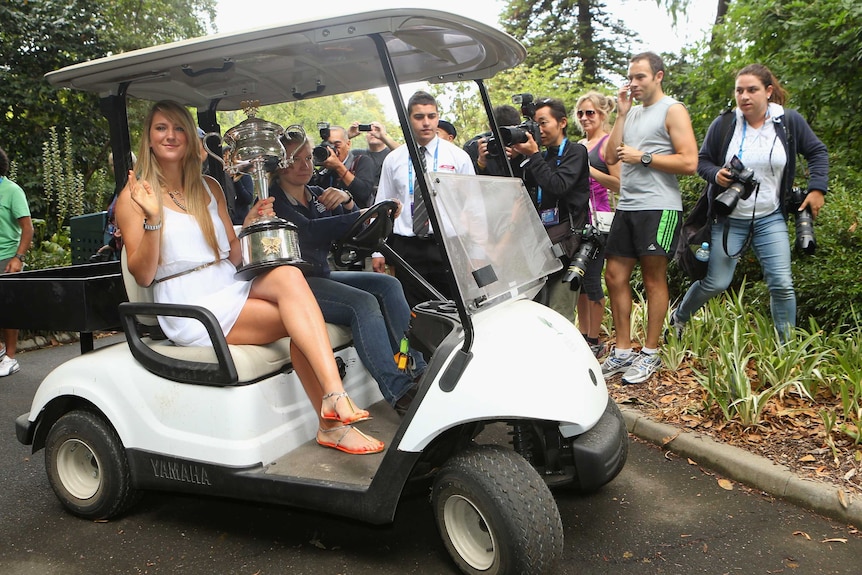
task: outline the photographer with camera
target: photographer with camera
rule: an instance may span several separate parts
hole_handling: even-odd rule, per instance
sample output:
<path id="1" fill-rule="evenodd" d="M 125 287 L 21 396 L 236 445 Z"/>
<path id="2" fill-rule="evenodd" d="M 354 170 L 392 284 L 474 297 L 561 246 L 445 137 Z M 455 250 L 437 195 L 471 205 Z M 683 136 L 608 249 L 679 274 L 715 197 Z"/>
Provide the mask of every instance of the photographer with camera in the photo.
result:
<path id="1" fill-rule="evenodd" d="M 584 237 L 587 241 L 581 246 L 582 235 L 585 237 L 589 195 L 589 163 L 587 150 L 582 144 L 569 141 L 566 135 L 568 120 L 565 104 L 561 100 L 546 98 L 526 103 L 534 108 L 532 119 L 539 132 L 541 144 L 547 149 L 542 153 L 527 121 L 519 127 L 510 126 L 508 132 L 500 128 L 504 139 L 510 140 L 503 143 L 525 158 L 517 165 L 524 169 L 526 178 L 536 183 L 536 189 L 529 191 L 552 243 L 559 243 L 564 250 L 563 263 L 567 267 L 577 255 L 586 256 L 578 249 L 591 246 L 591 238 Z M 547 305 L 574 323 L 575 293 L 564 281 L 579 280 L 582 276 L 565 269 L 548 278 L 543 291 L 547 297 Z"/>
<path id="2" fill-rule="evenodd" d="M 524 179 L 524 169 L 519 166 L 520 161 L 524 160 L 509 147 L 500 146 L 496 139 L 489 130 L 470 139 L 463 148 L 470 156 L 477 174 L 485 175 L 504 176 L 510 175 L 506 165 L 507 161 L 511 162 L 514 176 Z M 510 105 L 502 105 L 494 108 L 492 112 L 498 126 L 507 126 L 519 124 L 521 120 L 518 110 Z"/>
<path id="3" fill-rule="evenodd" d="M 792 209 L 797 215 L 797 246 L 803 250 L 813 251 L 814 244 L 810 224 L 823 206 L 828 177 L 828 150 L 797 111 L 783 108 L 787 95 L 774 74 L 763 64 L 750 64 L 737 73 L 735 84 L 736 109 L 730 112 L 733 128 L 729 136 L 722 142 L 721 117 L 712 122 L 699 155 L 698 174 L 709 183 L 710 218 L 716 218 L 712 228 L 712 244 L 706 277 L 692 284 L 679 306 L 671 316 L 671 324 L 679 336 L 689 318 L 709 300 L 729 287 L 740 255 L 750 244 L 761 265 L 770 296 L 772 317 L 781 343 L 788 339 L 796 323 L 796 300 L 791 271 L 791 252 L 787 236 L 786 217 Z M 792 191 L 798 153 L 808 162 L 809 182 L 807 194 Z"/>
<path id="4" fill-rule="evenodd" d="M 373 203 L 375 183 L 375 168 L 373 160 L 354 154 L 351 150 L 351 144 L 347 130 L 339 126 L 320 128 L 320 133 L 323 143 L 313 149 L 313 156 L 315 165 L 321 168 L 317 174 L 315 184 L 325 189 L 331 187 L 346 190 L 361 208 L 368 207 Z"/>
<path id="5" fill-rule="evenodd" d="M 348 136 L 351 140 L 364 132 L 368 149 L 352 148 L 353 155 L 362 156 L 367 156 L 373 160 L 374 164 L 374 177 L 373 181 L 375 195 L 377 189 L 384 160 L 390 151 L 401 145 L 393 139 L 387 132 L 385 127 L 382 123 L 375 121 L 365 124 L 355 121 L 348 127 Z"/>

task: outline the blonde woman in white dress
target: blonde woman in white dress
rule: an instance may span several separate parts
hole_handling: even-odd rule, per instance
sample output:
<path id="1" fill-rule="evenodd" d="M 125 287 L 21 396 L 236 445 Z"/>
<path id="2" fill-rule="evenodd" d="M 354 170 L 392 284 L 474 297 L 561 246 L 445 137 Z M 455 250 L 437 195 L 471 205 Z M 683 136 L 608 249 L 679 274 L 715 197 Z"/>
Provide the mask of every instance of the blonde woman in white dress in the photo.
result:
<path id="1" fill-rule="evenodd" d="M 352 424 L 369 418 L 368 412 L 355 406 L 343 389 L 322 314 L 300 270 L 291 266 L 279 266 L 251 281 L 235 280 L 234 273 L 241 260 L 240 246 L 229 217 L 223 192 L 215 179 L 201 174 L 200 148 L 192 115 L 178 103 L 164 100 L 154 105 L 145 121 L 136 172 L 129 171 L 129 180 L 117 200 L 117 219 L 125 240 L 128 268 L 139 285 L 150 286 L 155 282 L 154 297 L 157 302 L 200 305 L 214 312 L 229 344 L 265 344 L 290 335 L 292 363 L 320 419 L 317 441 L 323 445 L 356 455 L 383 451 L 383 443 L 360 432 Z M 185 318 L 159 318 L 164 334 L 178 345 L 210 345 L 201 324 Z M 243 226 L 263 215 L 272 215 L 271 197 L 254 205 Z M 192 272 L 159 282 L 171 275 L 201 267 Z"/>

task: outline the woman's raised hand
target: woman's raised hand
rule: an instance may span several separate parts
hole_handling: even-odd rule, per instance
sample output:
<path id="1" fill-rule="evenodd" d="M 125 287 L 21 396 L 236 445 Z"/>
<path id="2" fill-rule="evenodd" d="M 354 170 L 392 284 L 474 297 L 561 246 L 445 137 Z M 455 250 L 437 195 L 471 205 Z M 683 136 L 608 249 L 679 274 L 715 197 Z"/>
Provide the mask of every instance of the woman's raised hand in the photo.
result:
<path id="1" fill-rule="evenodd" d="M 145 219 L 149 221 L 159 219 L 160 203 L 158 195 L 153 190 L 149 182 L 142 180 L 138 180 L 133 170 L 129 170 L 128 175 L 128 181 L 127 185 L 129 189 L 132 201 L 140 207 L 144 214 Z"/>

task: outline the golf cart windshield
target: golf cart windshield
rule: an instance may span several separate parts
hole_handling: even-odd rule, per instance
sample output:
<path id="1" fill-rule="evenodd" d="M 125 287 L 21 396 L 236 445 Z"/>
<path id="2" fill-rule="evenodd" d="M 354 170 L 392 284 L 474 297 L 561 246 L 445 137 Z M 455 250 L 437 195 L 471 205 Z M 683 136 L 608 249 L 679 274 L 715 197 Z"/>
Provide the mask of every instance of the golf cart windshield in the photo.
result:
<path id="1" fill-rule="evenodd" d="M 560 260 L 553 256 L 551 244 L 521 179 L 483 176 L 472 176 L 435 172 L 430 175 L 433 203 L 441 223 L 441 236 L 447 250 L 460 294 L 469 312 L 473 314 L 520 295 L 531 297 L 541 289 L 545 277 L 561 268 Z"/>

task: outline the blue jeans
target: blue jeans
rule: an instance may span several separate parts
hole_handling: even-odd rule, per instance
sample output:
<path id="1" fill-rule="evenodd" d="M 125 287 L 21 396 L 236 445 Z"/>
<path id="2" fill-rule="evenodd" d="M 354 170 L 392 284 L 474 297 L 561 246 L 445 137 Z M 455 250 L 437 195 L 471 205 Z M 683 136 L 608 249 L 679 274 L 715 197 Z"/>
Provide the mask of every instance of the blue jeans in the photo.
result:
<path id="1" fill-rule="evenodd" d="M 329 278 L 311 277 L 307 278 L 310 287 L 317 300 L 326 322 L 350 327 L 357 352 L 365 367 L 376 381 L 386 401 L 393 405 L 406 393 L 413 384 L 414 378 L 423 372 L 427 364 L 418 352 L 410 351 L 414 366 L 413 370 L 403 371 L 398 369 L 393 357 L 409 327 L 410 313 L 400 282 L 394 277 L 384 274 L 365 272 L 333 271 Z"/>
<path id="2" fill-rule="evenodd" d="M 780 210 L 770 215 L 755 220 L 751 246 L 761 266 L 770 295 L 770 304 L 772 317 L 781 342 L 786 341 L 796 323 L 796 301 L 791 272 L 791 255 L 786 222 Z M 738 260 L 728 256 L 723 247 L 724 222 L 718 222 L 712 226 L 711 249 L 706 278 L 692 283 L 675 313 L 676 319 L 681 322 L 685 322 L 710 299 L 726 290 L 730 285 Z M 732 254 L 739 251 L 748 233 L 750 219 L 743 220 L 727 218 L 729 227 L 727 248 Z"/>

